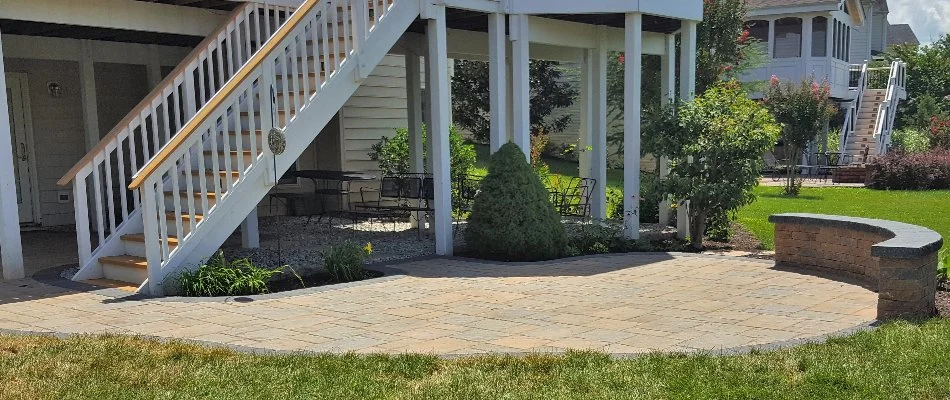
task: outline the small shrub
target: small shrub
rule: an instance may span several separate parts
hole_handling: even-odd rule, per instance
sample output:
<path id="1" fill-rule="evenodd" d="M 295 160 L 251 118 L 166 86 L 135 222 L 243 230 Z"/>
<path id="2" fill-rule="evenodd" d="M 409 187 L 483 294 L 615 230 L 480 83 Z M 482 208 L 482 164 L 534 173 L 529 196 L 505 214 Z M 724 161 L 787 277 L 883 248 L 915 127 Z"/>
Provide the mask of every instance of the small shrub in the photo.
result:
<path id="1" fill-rule="evenodd" d="M 906 153 L 918 153 L 925 152 L 931 149 L 931 135 L 927 132 L 911 128 L 906 128 L 893 132 L 891 140 L 891 146 L 896 150 Z"/>
<path id="2" fill-rule="evenodd" d="M 322 253 L 324 263 L 324 267 L 329 275 L 337 282 L 350 282 L 362 279 L 365 275 L 364 267 L 364 263 L 367 256 L 372 254 L 372 246 L 370 242 L 365 245 L 360 245 L 346 240 L 345 242 L 337 246 L 330 246 L 326 251 Z"/>
<path id="3" fill-rule="evenodd" d="M 621 227 L 616 225 L 605 223 L 594 223 L 590 224 L 576 224 L 571 227 L 569 234 L 569 249 L 568 254 L 574 256 L 578 255 L 603 254 L 627 251 L 630 246 L 628 242 L 632 242 L 623 237 Z"/>
<path id="4" fill-rule="evenodd" d="M 950 150 L 934 149 L 925 153 L 905 154 L 898 152 L 889 153 L 872 161 L 868 166 L 868 186 L 873 189 L 896 190 L 915 190 L 950 189 Z"/>
<path id="5" fill-rule="evenodd" d="M 722 243 L 728 243 L 731 239 L 731 218 L 728 212 L 715 212 L 707 218 L 706 235 L 709 240 Z"/>
<path id="6" fill-rule="evenodd" d="M 645 223 L 655 223 L 659 221 L 659 204 L 663 199 L 662 191 L 659 189 L 656 174 L 641 172 L 640 199 L 640 222 Z M 621 188 L 607 187 L 607 218 L 616 220 L 623 219 L 623 193 Z"/>
<path id="7" fill-rule="evenodd" d="M 400 128 L 392 138 L 384 137 L 378 142 L 371 146 L 371 151 L 368 155 L 370 159 L 377 162 L 383 175 L 397 175 L 410 173 L 409 146 L 408 129 Z M 476 154 L 474 145 L 466 143 L 454 125 L 450 129 L 450 164 L 452 181 L 455 182 L 469 173 L 476 163 Z M 426 127 L 423 127 L 423 141 L 427 140 Z M 427 160 L 428 154 L 424 153 L 423 158 Z M 422 146 L 425 153 L 426 146 Z M 428 164 L 424 161 L 423 166 Z"/>
<path id="8" fill-rule="evenodd" d="M 470 250 L 479 257 L 508 261 L 529 261 L 553 259 L 562 256 L 566 249 L 566 234 L 559 217 L 549 199 L 549 193 L 527 161 L 524 154 L 516 144 L 508 143 L 493 154 L 489 163 L 487 176 L 482 180 L 480 193 L 476 196 L 465 234 L 465 240 Z"/>
<path id="9" fill-rule="evenodd" d="M 184 271 L 176 278 L 176 283 L 181 295 L 195 297 L 239 296 L 269 293 L 268 281 L 275 276 L 284 272 L 287 267 L 279 267 L 271 269 L 256 266 L 248 259 L 228 260 L 221 250 L 196 269 L 191 271 Z"/>

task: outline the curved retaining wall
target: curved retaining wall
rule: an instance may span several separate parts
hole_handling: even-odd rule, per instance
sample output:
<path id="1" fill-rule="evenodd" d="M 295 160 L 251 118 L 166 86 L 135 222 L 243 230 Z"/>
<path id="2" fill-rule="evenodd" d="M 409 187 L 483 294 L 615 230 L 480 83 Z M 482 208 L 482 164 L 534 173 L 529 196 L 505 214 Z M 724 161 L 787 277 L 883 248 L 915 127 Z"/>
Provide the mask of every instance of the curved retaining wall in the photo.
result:
<path id="1" fill-rule="evenodd" d="M 935 307 L 937 253 L 944 242 L 941 236 L 932 230 L 914 225 L 891 221 L 817 214 L 790 213 L 771 215 L 768 220 L 775 224 L 776 265 L 799 267 L 848 276 L 864 282 L 879 294 L 878 319 L 927 317 L 933 315 Z"/>

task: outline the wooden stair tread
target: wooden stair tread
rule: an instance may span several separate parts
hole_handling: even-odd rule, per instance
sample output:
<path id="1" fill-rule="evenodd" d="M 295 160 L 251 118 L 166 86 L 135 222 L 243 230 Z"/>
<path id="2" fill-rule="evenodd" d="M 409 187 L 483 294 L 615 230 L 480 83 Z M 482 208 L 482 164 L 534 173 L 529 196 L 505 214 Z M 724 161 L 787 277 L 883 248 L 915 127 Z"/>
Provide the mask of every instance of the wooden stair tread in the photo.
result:
<path id="1" fill-rule="evenodd" d="M 99 258 L 100 263 L 135 268 L 147 269 L 147 261 L 145 258 L 141 257 L 126 255 L 118 255 L 116 256 L 105 256 Z"/>
<path id="2" fill-rule="evenodd" d="M 121 240 L 126 241 L 138 242 L 143 243 L 145 242 L 145 238 L 144 234 L 129 234 L 121 236 Z M 168 242 L 169 246 L 178 246 L 178 238 L 173 235 L 168 236 Z"/>
<path id="3" fill-rule="evenodd" d="M 224 175 L 230 173 L 235 176 L 241 175 L 239 171 L 220 171 L 214 172 L 216 171 L 202 170 L 192 170 L 190 175 L 199 175 L 204 174 L 205 176 Z M 189 171 L 183 171 L 186 175 Z"/>
<path id="4" fill-rule="evenodd" d="M 133 293 L 137 292 L 139 286 L 126 282 L 103 278 L 98 279 L 93 279 L 82 281 L 83 282 L 94 286 L 110 288 L 126 291 Z"/>
<path id="5" fill-rule="evenodd" d="M 199 214 L 194 215 L 186 214 L 181 214 L 182 221 L 183 220 L 189 220 L 193 217 L 196 221 L 200 221 L 203 219 L 203 215 Z M 175 218 L 175 212 L 173 211 L 168 211 L 170 212 L 166 212 L 166 219 L 170 220 L 174 220 Z"/>
<path id="6" fill-rule="evenodd" d="M 202 153 L 209 155 L 214 154 L 212 153 L 224 154 L 227 152 L 223 150 L 214 151 L 216 150 L 206 150 Z M 249 155 L 253 152 L 250 150 L 246 150 L 240 151 L 236 150 L 232 150 L 226 153 L 236 154 L 240 152 L 246 155 Z"/>
<path id="7" fill-rule="evenodd" d="M 213 192 L 208 192 L 207 195 L 209 199 L 213 199 L 216 198 L 216 194 Z M 187 190 L 182 190 L 178 192 L 179 196 L 187 196 L 188 194 Z M 202 197 L 202 193 L 200 192 L 192 192 L 193 197 Z M 164 192 L 166 197 L 170 197 L 174 195 L 174 193 L 172 192 Z"/>

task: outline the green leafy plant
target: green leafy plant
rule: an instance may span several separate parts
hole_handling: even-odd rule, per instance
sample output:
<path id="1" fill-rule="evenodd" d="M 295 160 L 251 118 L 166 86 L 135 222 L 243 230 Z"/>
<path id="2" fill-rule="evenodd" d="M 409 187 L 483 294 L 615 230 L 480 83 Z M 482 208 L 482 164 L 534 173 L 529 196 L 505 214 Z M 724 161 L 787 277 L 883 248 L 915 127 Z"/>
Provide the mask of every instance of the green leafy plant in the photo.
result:
<path id="1" fill-rule="evenodd" d="M 248 258 L 232 260 L 226 258 L 222 250 L 194 269 L 181 272 L 175 280 L 181 295 L 193 297 L 234 296 L 262 294 L 269 292 L 268 283 L 273 277 L 282 274 L 285 270 L 289 270 L 299 279 L 301 278 L 288 266 L 273 268 L 266 268 L 255 266 Z"/>
<path id="2" fill-rule="evenodd" d="M 950 282 L 950 248 L 943 248 L 938 255 L 937 275 L 938 281 L 945 282 Z"/>
<path id="3" fill-rule="evenodd" d="M 468 247 L 477 257 L 508 261 L 529 261 L 553 259 L 562 256 L 566 249 L 566 233 L 549 199 L 549 193 L 527 160 L 521 149 L 512 142 L 501 147 L 490 159 L 487 176 L 481 182 L 480 193 L 476 196 L 465 233 L 465 240 Z"/>
<path id="4" fill-rule="evenodd" d="M 770 81 L 770 85 L 763 103 L 773 115 L 775 120 L 781 125 L 781 136 L 788 149 L 787 158 L 793 160 L 800 158 L 804 150 L 822 131 L 836 110 L 830 99 L 830 85 L 826 82 L 819 83 L 803 79 L 799 84 L 782 83 L 774 74 Z M 800 183 L 797 176 L 800 171 L 796 168 L 787 168 L 785 195 L 796 196 L 800 193 Z"/>
<path id="5" fill-rule="evenodd" d="M 579 224 L 574 224 L 571 228 L 568 235 L 568 254 L 573 255 L 603 254 L 628 251 L 634 247 L 634 241 L 626 239 L 622 236 L 622 228 L 618 225 L 602 222 L 603 223 Z"/>
<path id="6" fill-rule="evenodd" d="M 925 152 L 931 149 L 931 134 L 923 130 L 912 128 L 906 128 L 894 131 L 891 137 L 891 146 L 895 149 L 907 153 L 920 153 Z"/>
<path id="7" fill-rule="evenodd" d="M 381 172 L 385 175 L 397 175 L 410 173 L 409 142 L 408 130 L 404 128 L 395 129 L 395 134 L 392 138 L 384 137 L 378 142 L 371 146 L 370 159 L 378 162 Z M 466 142 L 453 124 L 450 128 L 449 136 L 450 146 L 450 162 L 451 174 L 453 182 L 468 174 L 475 164 L 476 160 L 476 153 L 473 145 Z M 428 157 L 426 146 L 423 146 L 423 166 L 428 165 L 426 161 Z M 423 125 L 423 143 L 427 140 L 427 129 Z"/>
<path id="8" fill-rule="evenodd" d="M 372 254 L 372 243 L 361 245 L 350 241 L 346 241 L 341 244 L 336 246 L 331 246 L 325 251 L 321 253 L 324 261 L 324 267 L 329 275 L 337 282 L 350 282 L 362 279 L 365 277 L 364 265 L 366 257 Z"/>
<path id="9" fill-rule="evenodd" d="M 713 215 L 733 212 L 754 200 L 753 188 L 757 185 L 763 161 L 761 155 L 773 146 L 780 128 L 766 108 L 750 99 L 738 83 L 733 81 L 714 86 L 693 100 L 666 111 L 660 116 L 666 120 L 667 132 L 657 140 L 659 154 L 669 157 L 671 167 L 670 175 L 658 183 L 663 192 L 669 193 L 675 202 L 688 200 L 690 205 L 688 211 L 691 246 L 700 249 L 708 218 Z"/>

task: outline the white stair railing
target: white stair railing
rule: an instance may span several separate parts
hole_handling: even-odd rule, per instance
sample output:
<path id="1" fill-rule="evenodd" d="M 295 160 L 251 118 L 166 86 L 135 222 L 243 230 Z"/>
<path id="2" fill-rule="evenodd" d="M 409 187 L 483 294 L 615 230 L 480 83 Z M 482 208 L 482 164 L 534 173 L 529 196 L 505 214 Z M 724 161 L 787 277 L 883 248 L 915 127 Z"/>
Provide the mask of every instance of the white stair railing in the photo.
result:
<path id="1" fill-rule="evenodd" d="M 849 138 L 856 129 L 864 92 L 868 85 L 868 64 L 865 62 L 861 67 L 859 77 L 855 89 L 855 97 L 846 111 L 844 122 L 839 140 L 839 151 L 845 153 Z M 845 157 L 840 157 L 841 162 L 845 162 Z"/>
<path id="2" fill-rule="evenodd" d="M 234 75 L 182 129 L 180 133 L 161 149 L 133 179 L 129 187 L 141 192 L 149 290 L 154 294 L 161 293 L 161 287 L 170 258 L 187 247 L 208 220 L 215 216 L 220 203 L 229 201 L 231 193 L 245 182 L 244 176 L 258 175 L 262 167 L 268 173 L 263 176 L 274 176 L 265 137 L 271 128 L 287 126 L 298 115 L 306 110 L 333 79 L 341 67 L 357 61 L 352 57 L 394 4 L 392 0 L 305 0 L 283 26 Z M 173 201 L 172 209 L 166 210 L 165 195 L 181 193 L 182 201 Z M 194 171 L 215 176 L 211 179 L 191 179 Z M 228 153 L 250 153 L 250 158 L 238 156 L 233 166 Z M 224 161 L 217 157 L 218 151 L 212 151 L 209 158 L 205 154 L 207 148 L 224 150 Z M 177 239 L 177 246 L 169 247 L 169 239 Z M 209 208 L 211 195 L 216 203 Z M 274 184 L 266 181 L 253 184 Z M 201 216 L 196 213 L 200 204 Z"/>
<path id="3" fill-rule="evenodd" d="M 906 64 L 898 59 L 891 62 L 890 72 L 884 101 L 880 104 L 875 125 L 874 135 L 877 145 L 877 155 L 885 154 L 889 149 L 891 142 L 891 136 L 898 106 L 900 101 L 906 98 Z"/>
<path id="4" fill-rule="evenodd" d="M 204 40 L 103 138 L 96 147 L 92 150 L 57 182 L 61 187 L 73 183 L 77 236 L 81 271 L 99 264 L 95 260 L 106 247 L 121 246 L 119 236 L 141 225 L 139 197 L 126 187 L 134 174 L 175 137 L 188 120 L 225 85 L 262 45 L 293 13 L 293 7 L 249 2 L 235 7 L 218 29 Z"/>

